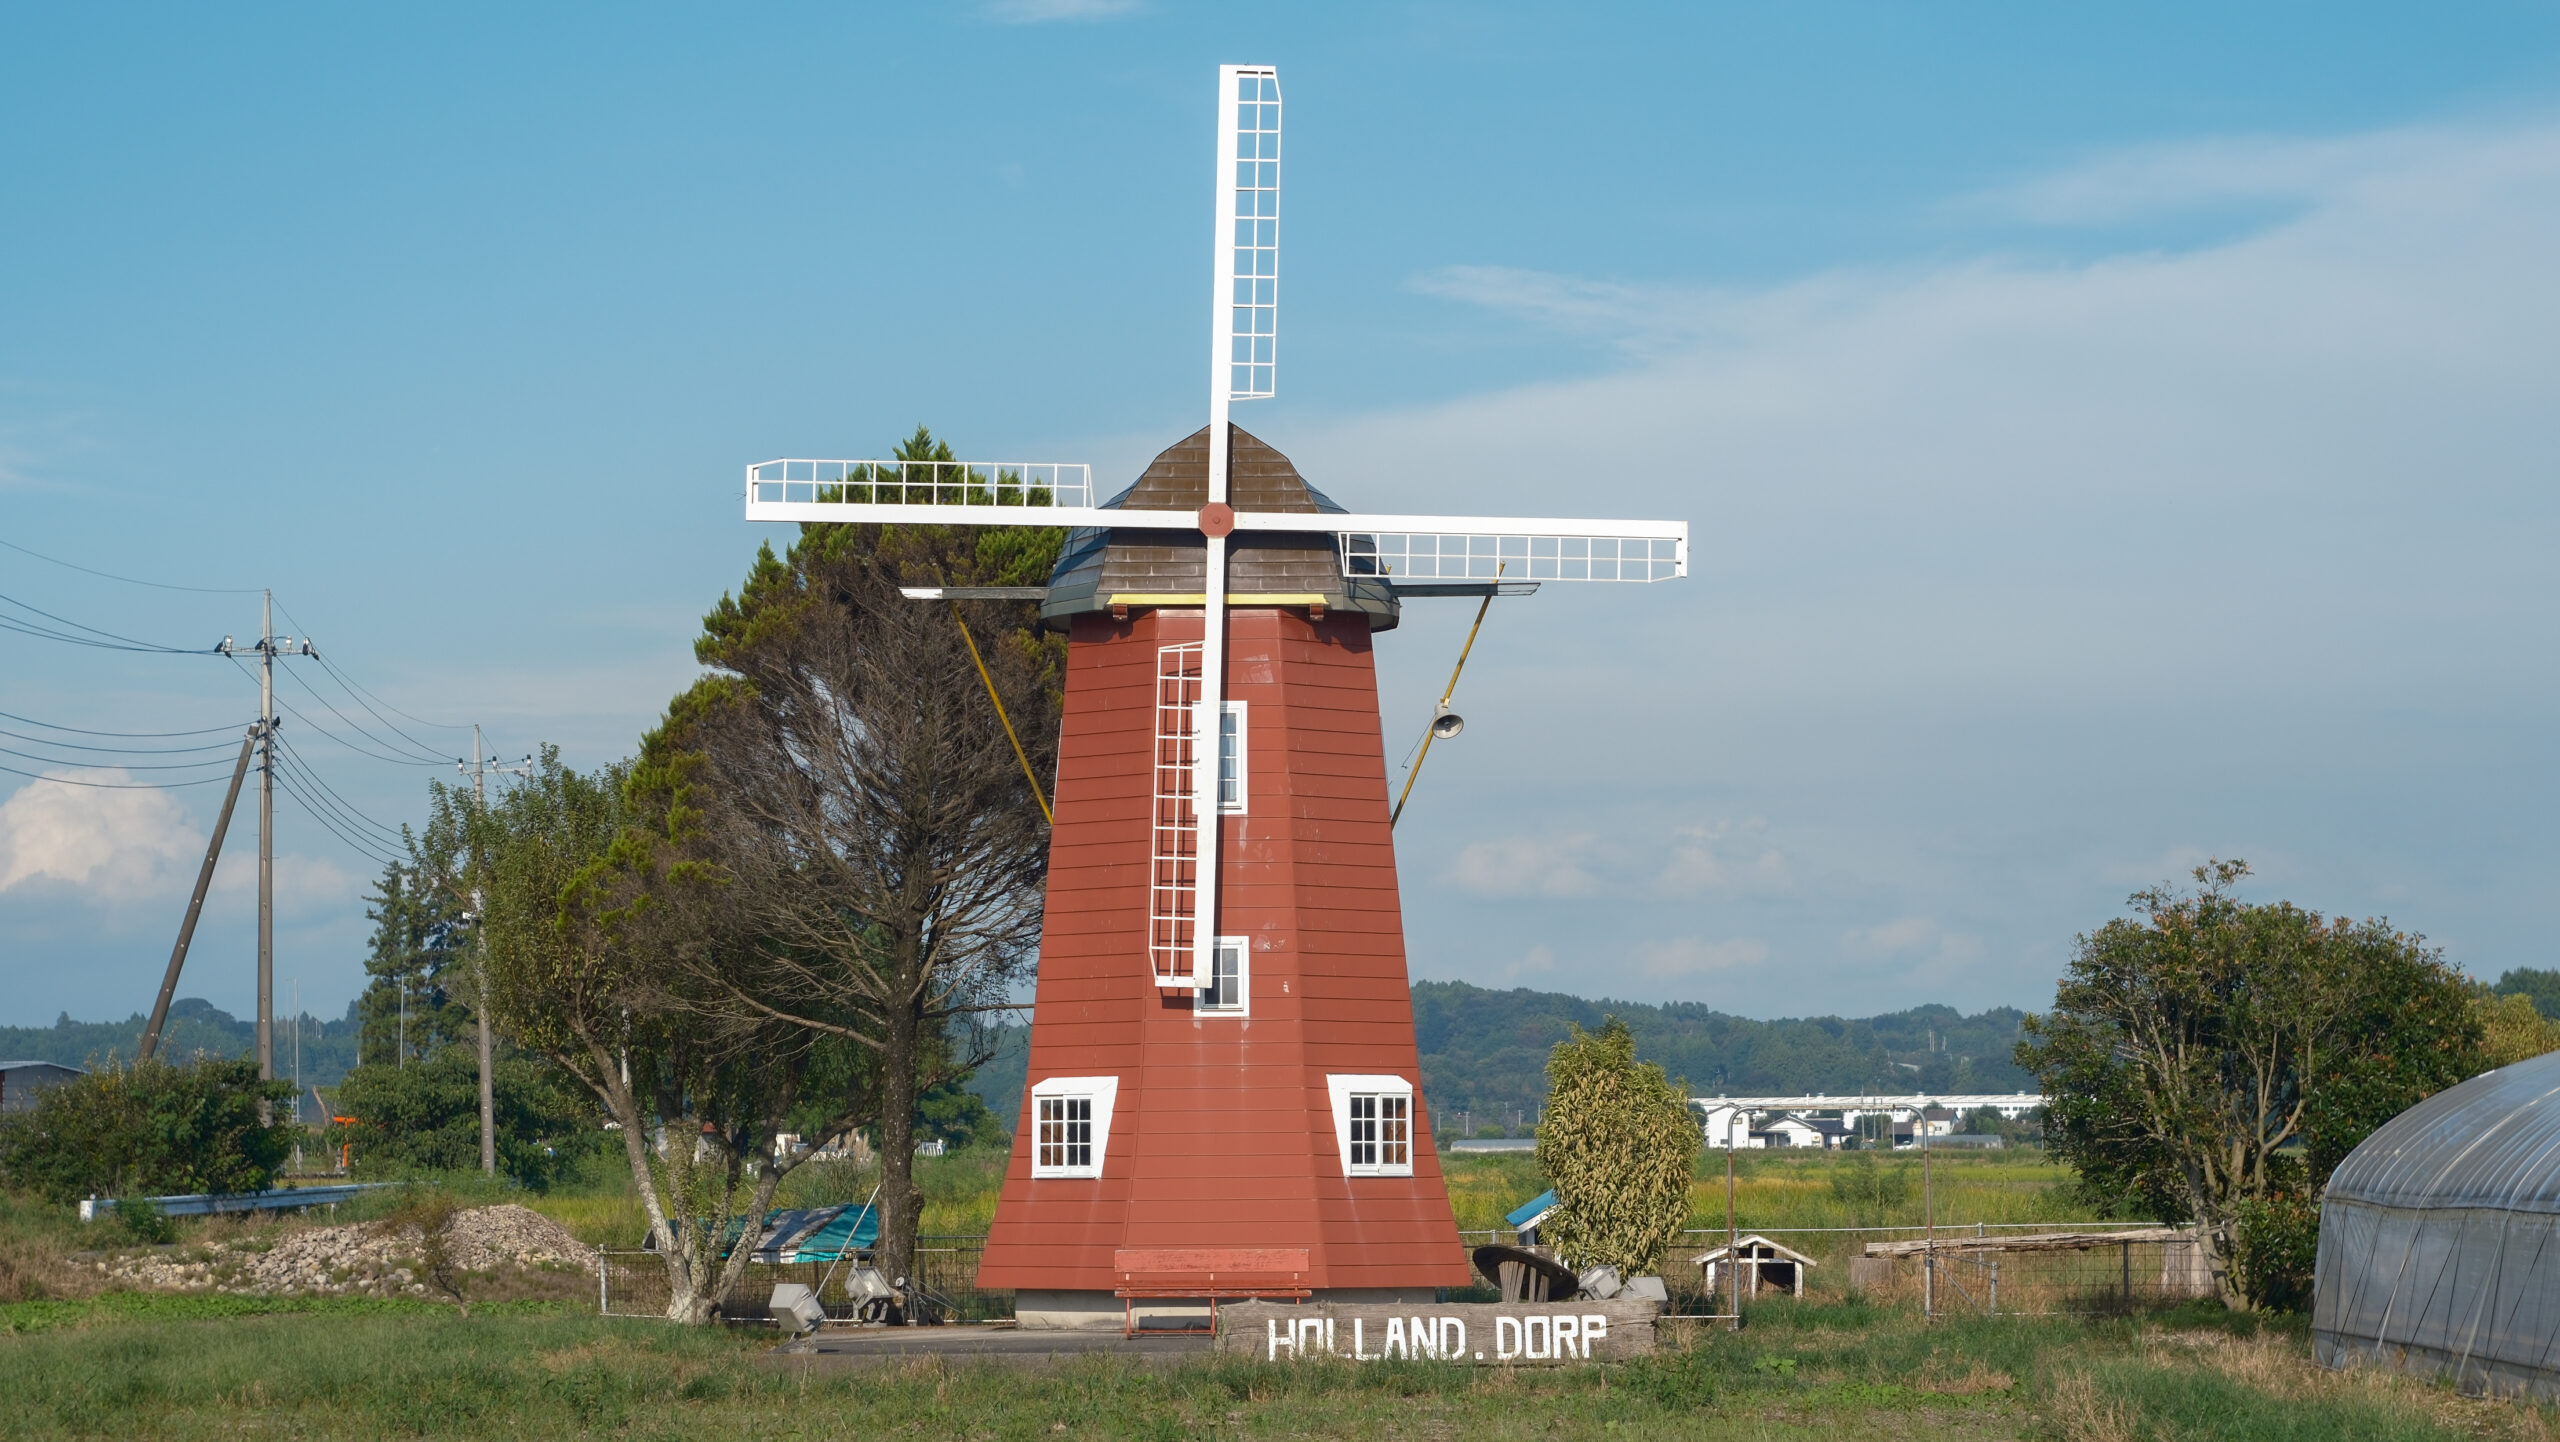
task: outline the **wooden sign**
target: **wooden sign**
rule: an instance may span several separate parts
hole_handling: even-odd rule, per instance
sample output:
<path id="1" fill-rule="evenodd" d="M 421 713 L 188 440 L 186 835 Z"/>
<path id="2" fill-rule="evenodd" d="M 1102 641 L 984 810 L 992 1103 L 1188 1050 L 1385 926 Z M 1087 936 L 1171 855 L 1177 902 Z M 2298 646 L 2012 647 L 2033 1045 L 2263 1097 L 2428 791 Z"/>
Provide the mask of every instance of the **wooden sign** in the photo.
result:
<path id="1" fill-rule="evenodd" d="M 1658 1303 L 1647 1300 L 1585 1300 L 1548 1303 L 1359 1304 L 1250 1302 L 1219 1308 L 1216 1349 L 1272 1362 L 1320 1359 L 1366 1362 L 1394 1359 L 1472 1365 L 1546 1365 L 1621 1360 L 1653 1353 Z"/>

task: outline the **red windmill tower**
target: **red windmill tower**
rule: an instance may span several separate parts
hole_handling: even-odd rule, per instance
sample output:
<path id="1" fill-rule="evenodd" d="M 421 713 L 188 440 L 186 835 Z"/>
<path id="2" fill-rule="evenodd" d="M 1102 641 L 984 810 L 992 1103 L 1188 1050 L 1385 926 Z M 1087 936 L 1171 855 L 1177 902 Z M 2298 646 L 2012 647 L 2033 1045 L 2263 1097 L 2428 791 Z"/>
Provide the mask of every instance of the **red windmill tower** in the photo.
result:
<path id="1" fill-rule="evenodd" d="M 1228 422 L 1230 403 L 1274 393 L 1280 95 L 1271 68 L 1221 68 L 1210 425 L 1164 452 L 1129 489 L 1097 506 L 1085 466 L 780 460 L 748 468 L 747 517 L 765 521 L 1018 524 L 1027 519 L 1075 528 L 1042 600 L 1044 619 L 1071 637 L 1050 866 L 1024 1112 L 978 1283 L 1015 1289 L 1024 1325 L 1121 1325 L 1132 1309 L 1184 1313 L 1239 1294 L 1412 1301 L 1469 1281 L 1420 1094 L 1372 649 L 1405 598 L 1527 591 L 1543 580 L 1656 581 L 1686 574 L 1686 523 L 1351 514 L 1306 483 L 1286 457 Z"/>

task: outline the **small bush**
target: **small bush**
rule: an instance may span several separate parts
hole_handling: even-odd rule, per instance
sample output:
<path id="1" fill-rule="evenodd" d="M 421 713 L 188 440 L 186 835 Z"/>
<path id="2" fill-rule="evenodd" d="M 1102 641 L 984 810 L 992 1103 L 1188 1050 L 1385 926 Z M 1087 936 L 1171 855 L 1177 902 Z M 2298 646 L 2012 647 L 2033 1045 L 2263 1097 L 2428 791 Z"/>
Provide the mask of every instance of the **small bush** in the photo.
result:
<path id="1" fill-rule="evenodd" d="M 1873 1152 L 1861 1150 L 1847 1155 L 1843 1162 L 1833 1168 L 1829 1181 L 1830 1193 L 1835 1199 L 1862 1209 L 1869 1215 L 1882 1216 L 1888 1209 L 1901 1206 L 1909 1200 L 1913 1189 L 1911 1164 L 1905 1161 L 1890 1168 L 1880 1166 Z"/>
<path id="2" fill-rule="evenodd" d="M 0 1182 L 62 1204 L 93 1196 L 252 1192 L 266 1189 L 291 1152 L 295 1130 L 288 1120 L 261 1121 L 262 1102 L 278 1117 L 293 1094 L 289 1083 L 259 1081 L 254 1061 L 201 1057 L 184 1064 L 154 1061 L 105 1066 L 41 1094 L 34 1108 L 0 1120 Z"/>
<path id="3" fill-rule="evenodd" d="M 2319 1233 L 2319 1206 L 2316 1200 L 2297 1192 L 2240 1203 L 2233 1264 L 2234 1278 L 2244 1298 L 2255 1308 L 2297 1312 L 2309 1306 Z"/>
<path id="4" fill-rule="evenodd" d="M 369 1064 L 351 1071 L 335 1095 L 335 1104 L 357 1119 L 352 1127 L 333 1129 L 332 1141 L 352 1142 L 358 1173 L 375 1177 L 476 1170 L 479 1165 L 478 1061 L 475 1047 L 455 1046 L 404 1066 Z M 582 1159 L 603 1149 L 611 1140 L 600 1129 L 596 1103 L 554 1069 L 529 1057 L 509 1054 L 496 1059 L 492 1080 L 498 1166 L 501 1173 L 539 1191 L 573 1173 Z"/>
<path id="5" fill-rule="evenodd" d="M 1625 1024 L 1612 1016 L 1597 1035 L 1576 1029 L 1552 1051 L 1547 1069 L 1551 1085 L 1545 1118 L 1538 1130 L 1536 1163 L 1553 1183 L 1560 1205 L 1546 1228 L 1558 1252 L 1578 1266 L 1611 1265 L 1631 1276 L 1654 1272 L 1687 1218 L 1689 1176 L 1703 1142 L 1682 1089 L 1672 1085 L 1658 1065 L 1636 1062 L 1633 1037 Z"/>
<path id="6" fill-rule="evenodd" d="M 154 1202 L 147 1197 L 130 1197 L 118 1201 L 112 1213 L 115 1229 L 128 1241 L 142 1245 L 166 1245 L 176 1242 L 178 1230 L 175 1220 Z"/>

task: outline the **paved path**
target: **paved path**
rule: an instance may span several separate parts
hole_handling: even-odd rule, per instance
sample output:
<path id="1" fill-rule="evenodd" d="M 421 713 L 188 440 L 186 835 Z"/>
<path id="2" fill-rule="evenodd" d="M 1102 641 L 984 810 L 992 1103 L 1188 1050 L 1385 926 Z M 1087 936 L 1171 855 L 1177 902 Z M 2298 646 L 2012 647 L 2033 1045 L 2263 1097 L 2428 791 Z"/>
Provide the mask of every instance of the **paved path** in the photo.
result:
<path id="1" fill-rule="evenodd" d="M 1213 1347 L 1207 1334 L 1144 1334 L 1125 1338 L 1117 1328 L 1088 1331 L 1025 1330 L 977 1324 L 927 1328 L 831 1327 L 765 1354 L 778 1362 L 835 1369 L 902 1364 L 935 1356 L 959 1363 L 985 1362 L 1008 1367 L 1046 1367 L 1093 1354 L 1151 1363 L 1210 1356 Z"/>

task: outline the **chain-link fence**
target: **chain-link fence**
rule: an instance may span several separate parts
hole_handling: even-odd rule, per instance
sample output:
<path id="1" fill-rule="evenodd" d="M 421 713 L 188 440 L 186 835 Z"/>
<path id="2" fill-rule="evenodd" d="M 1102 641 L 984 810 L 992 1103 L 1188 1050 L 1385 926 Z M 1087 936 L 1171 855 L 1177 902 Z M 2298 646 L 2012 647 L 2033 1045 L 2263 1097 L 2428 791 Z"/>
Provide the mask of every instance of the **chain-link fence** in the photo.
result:
<path id="1" fill-rule="evenodd" d="M 1949 1223 L 1932 1229 L 1919 1227 L 1736 1229 L 1743 1256 L 1732 1272 L 1724 1270 L 1725 1229 L 1685 1229 L 1661 1263 L 1670 1316 L 1730 1318 L 1737 1288 L 1744 1305 L 1781 1296 L 1836 1297 L 1853 1293 L 1873 1301 L 1922 1307 L 1937 1313 L 2059 1314 L 2119 1311 L 2214 1293 L 2204 1256 L 2192 1235 L 2146 1222 Z M 1518 1245 L 1517 1233 L 1503 1229 L 1461 1233 L 1464 1246 Z M 1468 1300 L 1499 1300 L 1494 1288 L 1481 1284 L 1464 1294 Z"/>
<path id="2" fill-rule="evenodd" d="M 1835 1297 L 1848 1293 L 1942 1313 L 2005 1314 L 2106 1313 L 2213 1294 L 2201 1247 L 2191 1233 L 2140 1223 L 2072 1222 L 2023 1224 L 1968 1223 L 1935 1227 L 1741 1229 L 1739 1236 L 1771 1245 L 1746 1248 L 1736 1274 L 1723 1271 L 1724 1229 L 1690 1229 L 1682 1233 L 1661 1266 L 1672 1316 L 1728 1317 L 1737 1280 L 1745 1304 L 1784 1295 Z M 975 1286 L 983 1235 L 919 1236 L 913 1278 L 957 1321 L 992 1321 L 1014 1316 L 1014 1293 Z M 773 1286 L 793 1281 L 811 1287 L 831 1318 L 851 1319 L 857 1300 L 846 1290 L 854 1262 L 751 1264 L 721 1309 L 731 1320 L 764 1320 Z M 663 1317 L 670 1299 L 666 1271 L 656 1252 L 615 1249 L 601 1254 L 600 1305 L 609 1316 Z M 1464 1247 L 1518 1243 L 1515 1231 L 1461 1232 Z M 1480 1284 L 1450 1291 L 1445 1300 L 1500 1300 L 1497 1290 Z"/>
<path id="3" fill-rule="evenodd" d="M 915 1281 L 955 1321 L 991 1321 L 1014 1316 L 1014 1294 L 1009 1290 L 980 1291 L 974 1284 L 984 1236 L 919 1236 L 915 1257 Z M 722 1316 L 735 1321 L 769 1320 L 769 1299 L 776 1284 L 796 1282 L 810 1287 L 831 1319 L 850 1320 L 859 1300 L 847 1290 L 856 1262 L 750 1263 L 721 1306 Z M 657 1252 L 641 1249 L 602 1251 L 599 1295 L 602 1312 L 612 1316 L 661 1317 L 666 1314 L 671 1294 L 664 1262 Z"/>

